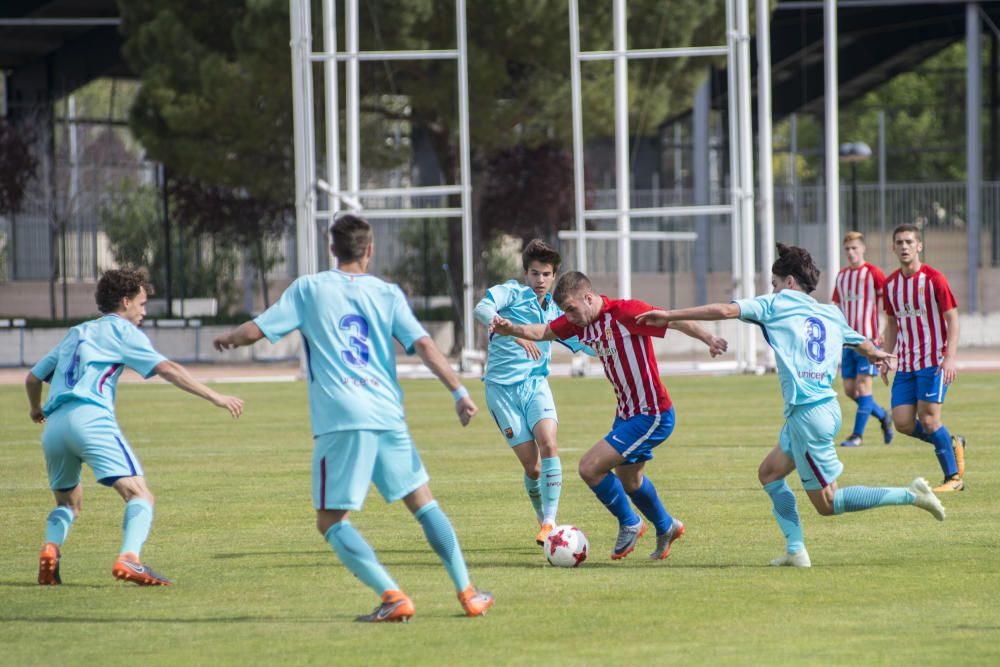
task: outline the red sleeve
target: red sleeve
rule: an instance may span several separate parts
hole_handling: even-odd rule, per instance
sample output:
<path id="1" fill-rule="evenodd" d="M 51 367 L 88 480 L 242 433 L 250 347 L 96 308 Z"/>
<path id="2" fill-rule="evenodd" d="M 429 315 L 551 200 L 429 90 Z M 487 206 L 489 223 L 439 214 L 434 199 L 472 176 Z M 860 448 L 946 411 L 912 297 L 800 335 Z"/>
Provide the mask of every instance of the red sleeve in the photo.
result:
<path id="1" fill-rule="evenodd" d="M 942 314 L 952 309 L 957 307 L 957 303 L 948 283 L 944 275 L 940 273 L 935 273 L 931 278 L 939 311 Z"/>
<path id="2" fill-rule="evenodd" d="M 642 335 L 662 338 L 666 334 L 667 326 L 657 327 L 636 323 L 635 316 L 658 308 L 647 303 L 637 300 L 623 300 L 617 303 L 616 311 L 614 316 L 617 321 L 623 325 L 632 333 L 638 335 Z"/>
<path id="3" fill-rule="evenodd" d="M 831 300 L 832 300 L 833 303 L 838 304 L 842 301 L 841 300 L 838 288 L 835 285 Z"/>
<path id="4" fill-rule="evenodd" d="M 886 282 L 886 278 L 879 268 L 873 265 L 869 265 L 871 276 L 872 274 L 876 294 L 880 296 L 883 294 Z"/>
<path id="5" fill-rule="evenodd" d="M 884 310 L 888 316 L 895 317 L 896 314 L 890 301 L 889 292 L 885 288 L 890 280 L 896 275 L 895 271 L 886 279 L 886 283 L 883 287 L 883 304 Z"/>
<path id="6" fill-rule="evenodd" d="M 582 334 L 583 330 L 570 322 L 565 315 L 562 315 L 548 323 L 549 328 L 561 339 L 565 340 Z"/>

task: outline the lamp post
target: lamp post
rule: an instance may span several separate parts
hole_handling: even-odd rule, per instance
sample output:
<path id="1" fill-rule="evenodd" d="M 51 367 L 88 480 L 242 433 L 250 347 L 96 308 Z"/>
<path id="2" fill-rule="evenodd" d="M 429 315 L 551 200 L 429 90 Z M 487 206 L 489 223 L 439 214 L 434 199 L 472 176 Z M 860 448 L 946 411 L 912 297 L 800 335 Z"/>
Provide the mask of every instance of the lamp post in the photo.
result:
<path id="1" fill-rule="evenodd" d="M 851 168 L 852 210 L 851 229 L 855 231 L 858 229 L 857 194 L 857 163 L 864 161 L 870 158 L 872 154 L 871 148 L 865 142 L 853 142 L 839 145 L 839 155 L 840 161 L 849 163 Z"/>

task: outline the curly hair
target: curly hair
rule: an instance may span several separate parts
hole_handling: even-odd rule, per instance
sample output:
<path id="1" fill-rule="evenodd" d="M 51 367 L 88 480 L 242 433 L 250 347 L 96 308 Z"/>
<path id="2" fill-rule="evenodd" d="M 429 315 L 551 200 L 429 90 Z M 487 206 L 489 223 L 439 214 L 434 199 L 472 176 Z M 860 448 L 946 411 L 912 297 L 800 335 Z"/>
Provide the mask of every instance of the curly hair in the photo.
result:
<path id="1" fill-rule="evenodd" d="M 804 248 L 777 243 L 778 258 L 773 264 L 771 269 L 773 274 L 782 278 L 793 276 L 799 285 L 807 294 L 812 293 L 818 284 L 820 276 L 820 270 L 816 267 L 810 254 Z"/>
<path id="2" fill-rule="evenodd" d="M 113 313 L 120 309 L 124 298 L 135 298 L 141 289 L 145 289 L 147 295 L 151 295 L 153 291 L 152 287 L 147 281 L 145 274 L 137 270 L 123 269 L 105 271 L 99 280 L 95 293 L 95 298 L 99 311 L 106 314 Z"/>
<path id="3" fill-rule="evenodd" d="M 558 251 L 544 241 L 536 238 L 530 241 L 525 247 L 522 253 L 522 264 L 525 271 L 527 271 L 531 263 L 536 261 L 542 264 L 547 264 L 551 265 L 554 271 L 558 271 L 559 266 L 561 263 L 561 257 Z"/>

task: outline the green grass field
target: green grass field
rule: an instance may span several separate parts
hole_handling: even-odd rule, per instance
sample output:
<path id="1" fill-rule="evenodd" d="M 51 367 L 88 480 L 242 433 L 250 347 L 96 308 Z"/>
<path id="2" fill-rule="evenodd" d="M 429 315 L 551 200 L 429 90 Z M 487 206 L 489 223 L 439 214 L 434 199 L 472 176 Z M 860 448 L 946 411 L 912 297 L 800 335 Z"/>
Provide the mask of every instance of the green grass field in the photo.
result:
<path id="1" fill-rule="evenodd" d="M 592 556 L 576 571 L 548 567 L 532 540 L 537 526 L 522 487 L 520 468 L 485 411 L 466 430 L 458 427 L 447 391 L 433 381 L 406 382 L 408 420 L 432 479 L 431 488 L 456 527 L 475 583 L 497 594 L 497 604 L 485 618 L 463 618 L 446 574 L 402 503 L 386 506 L 375 491 L 354 521 L 416 604 L 417 615 L 410 624 L 371 626 L 351 622 L 376 605 L 376 597 L 345 570 L 315 530 L 310 498 L 310 441 L 304 383 L 225 385 L 248 403 L 245 417 L 234 424 L 222 411 L 166 385 L 121 385 L 118 409 L 124 432 L 138 452 L 158 501 L 156 519 L 143 559 L 176 581 L 174 587 L 150 589 L 114 582 L 109 571 L 120 542 L 121 500 L 84 473 L 84 510 L 64 548 L 61 587 L 38 587 L 35 567 L 51 502 L 39 444 L 40 428 L 29 421 L 21 387 L 0 387 L 0 665 L 430 664 L 749 664 L 1000 664 L 1000 454 L 995 427 L 1000 375 L 964 374 L 953 388 L 945 408 L 946 425 L 969 438 L 967 492 L 943 497 L 949 517 L 941 524 L 920 510 L 902 506 L 823 519 L 813 511 L 797 479 L 789 480 L 798 498 L 813 569 L 768 568 L 768 560 L 783 551 L 783 541 L 756 478 L 756 465 L 773 444 L 782 418 L 776 377 L 666 378 L 678 412 L 678 428 L 647 469 L 669 510 L 689 528 L 666 562 L 644 562 L 651 536 L 623 563 L 609 560 L 616 523 L 574 473 L 581 453 L 607 432 L 614 412 L 608 383 L 597 379 L 552 381 L 561 419 L 560 440 L 565 473 L 560 520 L 580 526 L 590 538 Z M 840 452 L 846 468 L 840 484 L 904 485 L 920 474 L 937 484 L 940 474 L 930 446 L 902 436 L 886 448 L 873 420 L 865 447 Z M 845 437 L 853 420 L 853 405 L 845 410 Z M 467 382 L 483 408 L 481 384 Z M 884 405 L 889 393 L 881 386 L 876 396 Z"/>

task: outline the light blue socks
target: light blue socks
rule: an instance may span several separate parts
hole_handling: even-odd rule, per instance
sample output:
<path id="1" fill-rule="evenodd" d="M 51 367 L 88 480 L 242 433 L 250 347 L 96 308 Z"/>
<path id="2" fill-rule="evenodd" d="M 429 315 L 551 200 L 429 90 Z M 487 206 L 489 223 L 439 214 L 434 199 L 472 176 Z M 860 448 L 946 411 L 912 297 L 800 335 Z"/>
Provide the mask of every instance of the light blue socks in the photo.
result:
<path id="1" fill-rule="evenodd" d="M 153 506 L 146 500 L 139 498 L 134 498 L 126 504 L 123 521 L 123 538 L 120 553 L 133 553 L 138 556 L 150 532 L 154 513 Z"/>
<path id="2" fill-rule="evenodd" d="M 470 582 L 466 564 L 454 530 L 448 518 L 440 508 L 436 500 L 433 500 L 414 512 L 414 516 L 422 526 L 428 542 L 441 559 L 458 592 L 465 590 L 469 586 Z"/>
<path id="3" fill-rule="evenodd" d="M 346 519 L 334 524 L 329 528 L 324 537 L 332 547 L 343 564 L 360 580 L 381 596 L 388 590 L 400 590 L 398 586 L 378 560 L 374 551 L 357 530 Z"/>
<path id="4" fill-rule="evenodd" d="M 534 510 L 539 524 L 543 521 L 542 501 L 540 487 L 540 479 L 532 479 L 526 473 L 523 478 L 524 486 Z"/>
<path id="5" fill-rule="evenodd" d="M 541 498 L 542 518 L 543 522 L 555 524 L 563 477 L 561 462 L 558 457 L 541 458 Z"/>
<path id="6" fill-rule="evenodd" d="M 913 505 L 916 499 L 915 495 L 906 488 L 879 488 L 858 486 L 836 489 L 833 502 L 834 512 L 837 515 L 847 512 L 861 511 L 877 507 L 896 505 Z"/>
<path id="7" fill-rule="evenodd" d="M 65 541 L 72 525 L 75 520 L 75 515 L 72 509 L 66 506 L 59 506 L 48 515 L 45 537 L 45 542 L 55 544 L 61 546 Z"/>
<path id="8" fill-rule="evenodd" d="M 762 487 L 770 497 L 773 504 L 772 511 L 786 539 L 787 545 L 786 549 L 789 554 L 794 554 L 804 550 L 804 538 L 794 494 L 783 479 L 766 484 Z"/>

